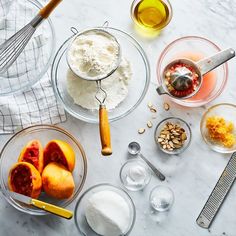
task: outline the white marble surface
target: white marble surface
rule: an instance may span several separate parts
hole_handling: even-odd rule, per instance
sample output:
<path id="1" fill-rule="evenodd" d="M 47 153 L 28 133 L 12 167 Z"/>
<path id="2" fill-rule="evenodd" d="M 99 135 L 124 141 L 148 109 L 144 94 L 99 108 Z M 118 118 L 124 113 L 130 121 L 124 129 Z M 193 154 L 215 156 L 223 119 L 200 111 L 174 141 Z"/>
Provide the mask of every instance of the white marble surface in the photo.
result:
<path id="1" fill-rule="evenodd" d="M 236 48 L 236 0 L 197 0 L 172 0 L 174 13 L 173 20 L 160 36 L 154 39 L 145 39 L 136 34 L 133 28 L 129 13 L 131 0 L 64 0 L 52 17 L 53 22 L 55 26 L 57 38 L 57 47 L 70 34 L 69 27 L 74 26 L 81 28 L 102 25 L 104 21 L 108 20 L 112 26 L 125 30 L 137 38 L 143 46 L 149 56 L 152 72 L 152 82 L 144 101 L 132 114 L 121 120 L 111 124 L 114 153 L 111 158 L 101 158 L 99 148 L 99 136 L 97 126 L 85 123 L 68 116 L 68 121 L 62 125 L 80 140 L 86 151 L 89 163 L 88 177 L 84 189 L 101 182 L 109 182 L 121 186 L 118 175 L 120 166 L 127 160 L 127 145 L 130 141 L 135 140 L 141 142 L 143 154 L 147 157 L 167 175 L 167 181 L 161 184 L 171 187 L 175 194 L 175 204 L 167 216 L 162 214 L 150 215 L 148 197 L 151 189 L 156 185 L 160 184 L 159 180 L 153 177 L 150 183 L 143 192 L 130 192 L 137 209 L 137 220 L 131 236 L 218 236 L 223 235 L 236 236 L 236 186 L 233 187 L 228 197 L 209 231 L 201 228 L 195 222 L 196 218 L 208 197 L 231 155 L 222 155 L 209 150 L 201 138 L 199 128 L 200 117 L 206 108 L 202 107 L 194 109 L 183 109 L 172 104 L 169 112 L 164 111 L 162 107 L 163 100 L 155 92 L 156 83 L 155 68 L 157 59 L 160 53 L 167 44 L 178 37 L 188 35 L 197 35 L 204 36 L 214 41 L 222 48 L 230 46 Z M 25 235 L 63 236 L 80 235 L 77 231 L 73 220 L 67 221 L 53 216 L 37 217 L 26 215 L 12 208 L 4 199 L 0 197 L 0 236 Z M 150 116 L 146 103 L 151 100 L 158 108 L 158 117 L 154 122 L 154 126 L 162 119 L 170 115 L 181 117 L 190 123 L 193 131 L 193 138 L 191 146 L 185 153 L 178 157 L 169 157 L 163 154 L 156 148 L 153 138 L 154 128 L 141 135 L 137 135 L 137 129 L 145 125 Z M 236 67 L 234 58 L 229 64 L 229 81 L 223 94 L 213 104 L 220 102 L 229 102 L 234 103 L 236 98 L 235 91 L 236 87 L 235 82 Z M 0 140 L 1 148 L 9 137 L 1 135 Z M 73 211 L 75 204 L 71 204 L 69 208 Z"/>

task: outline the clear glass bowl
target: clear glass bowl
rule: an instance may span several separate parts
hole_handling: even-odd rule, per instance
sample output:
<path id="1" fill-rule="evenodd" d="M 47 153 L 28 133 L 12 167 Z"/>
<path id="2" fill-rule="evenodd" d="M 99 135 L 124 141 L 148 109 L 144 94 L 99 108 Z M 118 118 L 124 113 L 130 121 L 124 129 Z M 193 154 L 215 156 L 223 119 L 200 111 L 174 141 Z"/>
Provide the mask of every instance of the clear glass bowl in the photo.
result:
<path id="1" fill-rule="evenodd" d="M 41 141 L 44 147 L 50 140 L 59 139 L 64 141 L 70 144 L 74 151 L 76 156 L 76 160 L 75 167 L 73 174 L 75 185 L 74 195 L 70 198 L 65 200 L 58 200 L 48 197 L 43 191 L 38 199 L 62 207 L 67 207 L 70 203 L 74 201 L 82 189 L 86 178 L 87 172 L 87 161 L 86 156 L 82 147 L 78 141 L 69 133 L 65 130 L 61 128 L 51 125 L 36 125 L 24 129 L 14 135 L 5 145 L 2 150 L 0 154 L 0 184 L 2 192 L 5 198 L 12 206 L 21 211 L 33 215 L 43 215 L 50 214 L 45 211 L 26 205 L 15 200 L 10 197 L 6 190 L 8 190 L 8 176 L 11 166 L 17 162 L 20 152 L 27 142 L 33 139 L 37 139 Z"/>
<path id="2" fill-rule="evenodd" d="M 90 227 L 87 222 L 85 214 L 85 209 L 88 199 L 95 193 L 106 190 L 114 191 L 115 192 L 125 199 L 129 206 L 131 214 L 131 217 L 127 231 L 124 235 L 125 236 L 129 235 L 131 232 L 135 223 L 136 215 L 135 205 L 134 204 L 130 196 L 122 189 L 118 187 L 114 186 L 110 184 L 105 183 L 103 184 L 99 184 L 92 187 L 87 190 L 82 194 L 77 203 L 75 209 L 75 215 L 74 217 L 76 226 L 80 234 L 85 236 L 89 235 L 90 236 L 98 236 Z"/>
<path id="3" fill-rule="evenodd" d="M 24 91 L 29 88 L 42 78 L 48 69 L 52 61 L 54 55 L 55 49 L 55 37 L 54 28 L 49 17 L 39 26 L 27 45 L 23 51 L 18 58 L 8 70 L 5 74 L 0 74 L 0 96 L 3 96 L 18 93 Z M 24 26 L 30 22 L 38 13 L 43 6 L 39 1 L 35 0 L 19 0 L 17 1 L 13 1 L 8 4 L 3 4 L 3 8 L 6 14 L 6 23 L 3 28 L 0 29 L 0 45 L 7 39 L 14 34 Z"/>
<path id="4" fill-rule="evenodd" d="M 156 143 L 159 148 L 159 149 L 168 154 L 171 154 L 176 155 L 181 153 L 186 150 L 189 146 L 191 142 L 192 136 L 192 134 L 190 126 L 183 120 L 179 118 L 174 117 L 170 117 L 161 121 L 157 126 L 154 133 L 154 139 Z M 175 149 L 172 151 L 168 151 L 167 149 L 163 149 L 161 145 L 159 144 L 157 140 L 160 133 L 163 128 L 167 122 L 169 122 L 180 125 L 181 127 L 185 129 L 186 134 L 187 138 L 187 140 L 185 140 L 184 144 L 181 148 L 177 149 Z"/>
<path id="5" fill-rule="evenodd" d="M 230 148 L 227 148 L 214 141 L 209 138 L 208 130 L 206 127 L 206 122 L 208 118 L 208 117 L 215 116 L 223 117 L 225 120 L 229 122 L 229 121 L 233 122 L 234 126 L 236 126 L 236 105 L 227 103 L 222 103 L 213 106 L 208 109 L 204 114 L 201 120 L 200 128 L 202 136 L 207 145 L 213 150 L 220 153 L 231 153 L 236 151 L 236 144 Z M 234 130 L 234 135 L 236 139 L 236 127 Z"/>
<path id="6" fill-rule="evenodd" d="M 149 199 L 150 205 L 156 210 L 160 212 L 163 212 L 169 210 L 172 206 L 174 202 L 174 194 L 172 190 L 169 187 L 163 186 L 160 185 L 153 188 L 150 194 Z"/>
<path id="7" fill-rule="evenodd" d="M 133 75 L 128 87 L 129 91 L 127 96 L 124 101 L 120 104 L 114 109 L 109 111 L 109 120 L 114 121 L 126 116 L 136 108 L 140 104 L 144 97 L 147 91 L 149 85 L 150 79 L 150 69 L 149 65 L 148 60 L 144 51 L 137 41 L 132 37 L 128 34 L 118 29 L 107 27 L 106 26 L 105 30 L 111 34 L 116 37 L 121 47 L 122 55 L 130 61 Z M 74 103 L 73 99 L 72 99 L 67 90 L 66 80 L 67 74 L 69 67 L 67 63 L 67 49 L 71 42 L 75 36 L 73 36 L 66 40 L 58 50 L 54 60 L 51 72 L 52 83 L 54 91 L 58 99 L 63 105 L 66 111 L 75 117 L 81 120 L 91 123 L 98 123 L 98 110 L 89 110 L 82 107 Z M 96 28 L 90 28 L 92 29 L 105 29 L 103 27 L 98 27 Z M 95 94 L 91 94 L 91 96 L 95 96 Z"/>
<path id="8" fill-rule="evenodd" d="M 138 160 L 136 157 L 135 159 L 129 160 L 123 164 L 123 165 L 120 170 L 120 178 L 121 182 L 125 188 L 131 191 L 138 191 L 144 189 L 149 183 L 151 179 L 152 174 L 149 168 L 144 161 Z"/>
<path id="9" fill-rule="evenodd" d="M 162 2 L 164 2 L 168 8 L 169 12 L 168 18 L 166 22 L 161 27 L 154 29 L 150 28 L 151 31 L 159 31 L 167 26 L 170 22 L 173 16 L 173 12 L 171 4 L 168 0 L 162 0 Z M 132 19 L 135 24 L 140 27 L 144 30 L 149 30 L 149 28 L 144 26 L 138 22 L 134 15 L 134 12 L 136 6 L 138 6 L 136 5 L 142 1 L 146 1 L 144 0 L 134 0 L 132 3 L 130 12 L 131 16 Z"/>
<path id="10" fill-rule="evenodd" d="M 196 61 L 201 59 L 201 58 L 210 56 L 220 51 L 219 47 L 209 40 L 205 38 L 196 36 L 188 36 L 177 39 L 171 43 L 164 49 L 159 58 L 157 64 L 157 78 L 159 85 L 162 84 L 162 77 L 163 71 L 167 64 L 168 64 L 175 59 L 184 57 Z M 203 78 L 203 83 L 202 87 L 198 93 L 194 96 L 190 98 L 186 99 L 177 99 L 170 97 L 170 99 L 179 104 L 184 106 L 191 107 L 196 107 L 204 105 L 208 103 L 213 100 L 220 95 L 225 87 L 228 77 L 228 69 L 227 62 L 207 74 L 211 77 L 206 77 L 205 79 L 212 82 L 206 83 Z"/>

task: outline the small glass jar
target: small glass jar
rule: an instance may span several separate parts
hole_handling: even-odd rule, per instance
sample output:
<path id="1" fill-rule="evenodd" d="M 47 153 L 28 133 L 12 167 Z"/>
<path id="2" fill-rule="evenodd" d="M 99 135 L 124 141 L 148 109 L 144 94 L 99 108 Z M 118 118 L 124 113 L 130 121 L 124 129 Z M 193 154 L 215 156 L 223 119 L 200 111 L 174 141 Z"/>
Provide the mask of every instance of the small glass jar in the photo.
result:
<path id="1" fill-rule="evenodd" d="M 134 0 L 131 6 L 131 17 L 135 24 L 147 32 L 154 32 L 159 31 L 165 27 L 169 24 L 172 18 L 173 13 L 172 12 L 172 8 L 170 2 L 167 0 Z"/>

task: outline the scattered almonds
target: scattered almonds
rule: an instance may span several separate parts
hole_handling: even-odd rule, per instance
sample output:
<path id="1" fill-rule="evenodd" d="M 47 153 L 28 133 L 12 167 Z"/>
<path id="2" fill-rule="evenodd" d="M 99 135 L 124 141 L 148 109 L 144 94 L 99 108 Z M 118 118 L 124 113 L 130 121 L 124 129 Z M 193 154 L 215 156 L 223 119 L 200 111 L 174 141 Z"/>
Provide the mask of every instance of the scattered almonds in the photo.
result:
<path id="1" fill-rule="evenodd" d="M 153 107 L 153 104 L 150 102 L 148 102 L 148 107 L 151 108 Z"/>
<path id="2" fill-rule="evenodd" d="M 153 113 L 156 113 L 158 111 L 153 107 L 151 109 L 150 107 L 150 111 Z"/>
<path id="3" fill-rule="evenodd" d="M 147 123 L 147 127 L 150 128 L 152 128 L 153 125 L 151 121 L 148 121 Z"/>
<path id="4" fill-rule="evenodd" d="M 154 105 L 150 102 L 148 102 L 148 107 L 152 113 L 156 113 L 157 111 L 157 110 Z"/>
<path id="5" fill-rule="evenodd" d="M 161 145 L 162 148 L 169 151 L 173 151 L 174 149 L 178 149 L 182 147 L 187 139 L 186 131 L 178 124 L 170 123 L 172 122 L 167 122 L 164 126 L 160 133 L 156 138 L 157 142 Z"/>
<path id="6" fill-rule="evenodd" d="M 166 111 L 168 111 L 170 109 L 170 105 L 168 103 L 164 103 L 164 105 L 163 106 Z"/>
<path id="7" fill-rule="evenodd" d="M 140 128 L 138 131 L 139 134 L 143 134 L 145 131 L 145 129 L 144 128 Z"/>

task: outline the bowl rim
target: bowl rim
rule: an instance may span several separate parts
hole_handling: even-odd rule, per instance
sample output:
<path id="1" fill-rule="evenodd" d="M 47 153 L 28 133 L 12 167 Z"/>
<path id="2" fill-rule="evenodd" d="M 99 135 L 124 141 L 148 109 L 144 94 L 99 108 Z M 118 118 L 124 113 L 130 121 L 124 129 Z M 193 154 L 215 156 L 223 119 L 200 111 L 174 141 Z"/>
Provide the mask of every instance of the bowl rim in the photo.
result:
<path id="1" fill-rule="evenodd" d="M 114 188 L 122 192 L 126 195 L 129 200 L 131 204 L 133 213 L 132 224 L 131 224 L 129 229 L 125 235 L 126 236 L 130 234 L 135 224 L 136 218 L 136 208 L 134 202 L 130 196 L 125 190 L 120 187 L 114 185 L 110 183 L 99 183 L 101 184 L 97 184 L 90 187 L 86 190 L 83 193 L 79 198 L 76 203 L 74 210 L 74 218 L 75 224 L 77 229 L 82 235 L 87 236 L 81 231 L 77 221 L 78 212 L 77 210 L 79 206 L 80 203 L 86 194 L 95 189 L 101 187 L 109 187 Z M 96 232 L 93 233 L 97 234 Z"/>
<path id="2" fill-rule="evenodd" d="M 56 39 L 55 30 L 52 22 L 49 15 L 49 17 L 46 19 L 45 19 L 48 23 L 51 30 L 51 46 L 50 44 L 51 51 L 47 62 L 45 65 L 43 70 L 39 73 L 37 77 L 30 82 L 29 81 L 26 85 L 16 89 L 12 90 L 9 92 L 0 93 L 0 97 L 8 96 L 11 95 L 15 95 L 20 94 L 20 93 L 29 89 L 35 84 L 45 75 L 49 68 L 53 60 L 56 48 Z M 29 2 L 33 5 L 39 10 L 43 8 L 43 5 L 37 0 L 24 0 Z"/>
<path id="3" fill-rule="evenodd" d="M 80 150 L 84 165 L 84 174 L 82 177 L 81 183 L 78 189 L 71 199 L 66 203 L 66 206 L 62 206 L 62 207 L 66 207 L 70 205 L 78 196 L 82 190 L 86 180 L 88 170 L 88 166 L 87 159 L 85 152 L 82 146 L 73 135 L 71 135 L 68 131 L 63 128 L 59 127 L 55 125 L 46 124 L 44 125 L 35 125 L 27 127 L 15 133 L 4 145 L 1 151 L 0 152 L 0 168 L 2 165 L 2 156 L 4 151 L 11 141 L 21 134 L 26 132 L 31 129 L 36 129 L 36 130 L 41 128 L 46 129 L 52 129 L 60 132 L 64 134 L 72 140 Z M 51 213 L 41 210 L 43 211 L 30 211 L 26 210 L 15 201 L 7 192 L 4 186 L 3 181 L 2 174 L 0 174 L 0 188 L 4 197 L 11 206 L 22 212 L 27 213 L 31 215 L 48 215 Z"/>
<path id="4" fill-rule="evenodd" d="M 129 190 L 130 191 L 135 192 L 143 190 L 150 182 L 152 178 L 152 175 L 150 167 L 141 159 L 138 158 L 138 154 L 137 157 L 130 159 L 126 160 L 122 165 L 120 169 L 119 174 L 120 180 L 125 189 Z M 136 190 L 131 189 L 126 187 L 124 183 L 122 176 L 121 178 L 122 172 L 127 164 L 131 163 L 135 163 L 133 162 L 141 163 L 141 165 L 145 167 L 147 171 L 148 175 L 148 180 L 143 187 Z"/>
<path id="5" fill-rule="evenodd" d="M 149 87 L 151 79 L 150 64 L 147 56 L 146 53 L 139 42 L 131 35 L 124 31 L 116 28 L 106 26 L 105 29 L 116 31 L 124 35 L 133 41 L 136 45 L 134 45 L 137 50 L 138 50 L 140 55 L 141 55 L 143 62 L 145 66 L 145 72 L 146 76 L 145 85 L 143 89 L 142 93 L 140 97 L 135 104 L 135 105 L 122 114 L 118 116 L 111 118 L 109 118 L 109 122 L 111 122 L 116 121 L 125 117 L 128 115 L 138 107 L 145 97 Z M 63 55 L 66 51 L 68 49 L 65 49 L 63 53 L 59 56 L 63 48 L 75 35 L 74 34 L 68 38 L 61 44 L 54 57 L 51 69 L 51 77 L 52 85 L 54 93 L 55 94 L 57 99 L 63 106 L 66 111 L 71 115 L 77 119 L 81 120 L 85 122 L 97 124 L 99 123 L 99 119 L 90 119 L 85 116 L 79 115 L 66 105 L 61 97 L 61 95 L 57 88 L 57 82 L 55 74 L 57 73 L 59 63 L 56 61 L 58 60 L 60 61 Z M 102 26 L 98 26 L 96 27 L 92 27 L 80 30 L 78 33 L 88 30 L 104 29 L 104 27 Z"/>
<path id="6" fill-rule="evenodd" d="M 171 48 L 177 43 L 186 40 L 198 40 L 203 41 L 210 44 L 212 46 L 218 51 L 221 51 L 221 48 L 213 42 L 207 38 L 200 36 L 194 35 L 190 35 L 188 36 L 180 37 L 170 42 L 163 50 L 158 58 L 156 66 L 156 74 L 158 85 L 159 87 L 161 84 L 161 65 L 164 59 L 170 48 Z M 202 106 L 216 99 L 223 91 L 227 83 L 228 79 L 228 63 L 226 61 L 223 65 L 222 64 L 224 73 L 223 77 L 223 81 L 221 85 L 220 84 L 220 88 L 216 93 L 216 94 L 209 99 L 207 99 L 201 102 L 190 102 L 182 100 L 177 100 L 171 97 L 170 96 L 171 100 L 183 106 L 192 107 L 197 107 Z"/>
<path id="7" fill-rule="evenodd" d="M 213 105 L 208 108 L 204 113 L 202 116 L 200 123 L 200 129 L 201 135 L 204 141 L 210 149 L 216 152 L 221 153 L 227 154 L 228 153 L 232 153 L 236 151 L 236 145 L 234 149 L 230 150 L 225 149 L 220 150 L 214 147 L 215 146 L 211 144 L 206 137 L 203 132 L 204 128 L 203 128 L 205 120 L 206 122 L 206 117 L 209 113 L 210 112 L 216 108 L 220 107 L 221 106 L 229 106 L 235 109 L 236 109 L 236 105 L 232 103 L 219 103 L 214 105 Z"/>
<path id="8" fill-rule="evenodd" d="M 177 155 L 183 153 L 190 145 L 192 141 L 192 133 L 190 125 L 184 120 L 183 119 L 178 117 L 177 117 L 172 116 L 168 117 L 160 121 L 157 125 L 154 132 L 154 140 L 159 149 L 163 152 L 170 155 Z M 178 151 L 174 152 L 169 152 L 161 148 L 159 144 L 156 139 L 157 136 L 156 135 L 157 131 L 160 126 L 161 125 L 165 122 L 172 119 L 179 121 L 180 121 L 185 124 L 189 132 L 189 138 L 186 146 L 182 148 L 181 147 Z"/>

